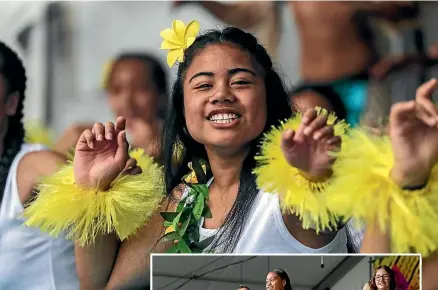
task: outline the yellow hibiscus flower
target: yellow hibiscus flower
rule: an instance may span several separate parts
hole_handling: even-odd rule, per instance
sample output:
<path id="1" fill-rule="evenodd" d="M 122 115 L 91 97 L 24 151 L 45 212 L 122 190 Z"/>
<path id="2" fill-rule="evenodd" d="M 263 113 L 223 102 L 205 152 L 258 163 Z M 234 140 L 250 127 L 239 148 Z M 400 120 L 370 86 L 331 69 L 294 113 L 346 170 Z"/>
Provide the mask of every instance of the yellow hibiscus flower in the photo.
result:
<path id="1" fill-rule="evenodd" d="M 168 28 L 160 32 L 161 37 L 164 39 L 161 45 L 161 49 L 169 51 L 167 57 L 167 63 L 171 68 L 176 61 L 183 62 L 184 54 L 184 50 L 193 44 L 200 29 L 200 25 L 198 21 L 190 21 L 186 26 L 183 21 L 179 20 L 174 20 L 172 23 L 172 28 Z"/>

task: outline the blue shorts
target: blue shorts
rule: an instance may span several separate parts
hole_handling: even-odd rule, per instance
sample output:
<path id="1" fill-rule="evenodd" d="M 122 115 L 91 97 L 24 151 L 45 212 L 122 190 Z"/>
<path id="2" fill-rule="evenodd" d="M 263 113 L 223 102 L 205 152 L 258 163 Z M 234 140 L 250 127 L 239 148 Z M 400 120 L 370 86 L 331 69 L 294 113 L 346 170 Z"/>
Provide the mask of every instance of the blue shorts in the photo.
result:
<path id="1" fill-rule="evenodd" d="M 361 117 L 365 111 L 367 105 L 368 93 L 368 81 L 364 80 L 342 80 L 333 84 L 333 88 L 339 95 L 343 104 L 344 104 L 346 111 L 346 121 L 353 127 L 358 125 L 360 121 Z"/>
<path id="2" fill-rule="evenodd" d="M 368 86 L 369 84 L 367 71 L 354 75 L 348 76 L 344 78 L 333 81 L 327 82 L 312 83 L 308 82 L 303 83 L 292 90 L 290 94 L 291 98 L 295 94 L 308 90 L 314 91 L 328 100 L 334 108 L 339 117 L 344 118 L 352 127 L 357 126 L 360 122 L 360 120 L 366 109 L 368 98 Z"/>

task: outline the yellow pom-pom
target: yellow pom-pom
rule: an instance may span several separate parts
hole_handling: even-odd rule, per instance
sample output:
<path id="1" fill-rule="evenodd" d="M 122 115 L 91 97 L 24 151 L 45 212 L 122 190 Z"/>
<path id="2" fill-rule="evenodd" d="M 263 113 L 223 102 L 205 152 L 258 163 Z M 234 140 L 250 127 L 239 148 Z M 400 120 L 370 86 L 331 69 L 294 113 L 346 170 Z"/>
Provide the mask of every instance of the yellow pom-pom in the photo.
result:
<path id="1" fill-rule="evenodd" d="M 130 154 L 137 159 L 137 163 L 142 169 L 142 173 L 138 175 L 126 175 L 118 177 L 113 183 L 110 190 L 102 192 L 96 190 L 82 189 L 74 185 L 73 167 L 71 163 L 63 168 L 55 174 L 44 179 L 38 188 L 39 192 L 38 196 L 25 211 L 24 215 L 27 219 L 26 225 L 37 227 L 55 237 L 64 231 L 68 232 L 68 237 L 73 239 L 81 245 L 92 244 L 97 236 L 112 233 L 116 233 L 120 240 L 124 240 L 145 224 L 157 208 L 163 197 L 164 189 L 162 170 L 153 162 L 152 158 L 145 156 L 140 149 Z"/>
<path id="2" fill-rule="evenodd" d="M 30 121 L 26 121 L 24 125 L 25 129 L 25 142 L 31 144 L 41 144 L 46 146 L 50 148 L 55 144 L 53 134 L 46 126 L 44 126 L 41 122 L 34 120 Z"/>
<path id="3" fill-rule="evenodd" d="M 327 184 L 312 182 L 303 177 L 297 168 L 291 167 L 284 157 L 281 148 L 281 137 L 284 131 L 291 129 L 296 131 L 301 123 L 302 114 L 298 113 L 295 117 L 283 122 L 279 128 L 275 128 L 266 135 L 262 146 L 260 156 L 255 156 L 259 166 L 253 171 L 257 176 L 257 185 L 267 192 L 276 193 L 280 195 L 282 209 L 288 212 L 297 214 L 302 221 L 302 226 L 306 229 L 311 227 L 318 231 L 325 229 L 332 229 L 332 226 L 336 224 L 337 218 L 327 210 L 324 200 L 321 196 Z M 334 125 L 335 135 L 340 136 L 344 138 L 348 126 L 344 121 L 336 122 L 337 120 L 333 114 L 329 114 L 328 119 L 329 124 Z M 318 114 L 328 114 L 325 110 L 318 108 Z"/>
<path id="4" fill-rule="evenodd" d="M 413 191 L 402 190 L 390 179 L 390 174 L 393 164 L 393 155 L 389 136 L 374 136 L 359 128 L 351 131 L 351 136 L 338 154 L 338 159 L 334 166 L 334 177 L 331 185 L 326 192 L 327 204 L 332 212 L 345 217 L 354 217 L 369 224 L 377 223 L 381 230 L 385 231 L 389 228 L 393 252 L 413 252 L 425 255 L 436 249 L 438 242 L 438 166 L 434 168 L 427 186 L 421 190 Z"/>

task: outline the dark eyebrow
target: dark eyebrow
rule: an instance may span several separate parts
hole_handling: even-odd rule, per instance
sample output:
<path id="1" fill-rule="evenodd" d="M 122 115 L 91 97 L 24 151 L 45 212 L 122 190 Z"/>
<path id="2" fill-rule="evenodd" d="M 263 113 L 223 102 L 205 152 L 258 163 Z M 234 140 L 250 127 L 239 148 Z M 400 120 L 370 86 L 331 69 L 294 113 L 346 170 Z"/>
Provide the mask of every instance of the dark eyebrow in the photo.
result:
<path id="1" fill-rule="evenodd" d="M 249 73 L 254 76 L 256 75 L 256 73 L 249 69 L 243 68 L 235 68 L 228 71 L 228 75 L 231 76 L 236 74 L 240 72 L 244 72 Z M 206 76 L 210 77 L 214 76 L 214 73 L 210 72 L 200 72 L 198 73 L 197 73 L 190 78 L 189 83 L 194 79 L 201 76 Z"/>
<path id="2" fill-rule="evenodd" d="M 244 72 L 249 73 L 254 76 L 256 76 L 256 73 L 249 69 L 243 68 L 236 68 L 232 69 L 228 71 L 228 75 L 230 75 L 231 76 L 240 72 Z"/>
<path id="3" fill-rule="evenodd" d="M 210 77 L 214 76 L 214 73 L 210 72 L 200 72 L 198 73 L 197 73 L 190 78 L 189 83 L 194 79 L 200 76 L 208 76 Z"/>

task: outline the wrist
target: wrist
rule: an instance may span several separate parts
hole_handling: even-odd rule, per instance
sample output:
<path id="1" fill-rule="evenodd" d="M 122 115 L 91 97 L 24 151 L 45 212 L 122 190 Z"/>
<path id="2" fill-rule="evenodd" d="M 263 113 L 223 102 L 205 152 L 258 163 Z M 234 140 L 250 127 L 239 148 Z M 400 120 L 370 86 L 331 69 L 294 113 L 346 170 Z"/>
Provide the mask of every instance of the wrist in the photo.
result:
<path id="1" fill-rule="evenodd" d="M 75 179 L 75 183 L 74 184 L 78 187 L 87 190 L 94 189 L 98 191 L 105 191 L 109 190 L 110 186 L 110 185 L 100 183 L 99 181 L 93 182 L 80 179 Z"/>
<path id="2" fill-rule="evenodd" d="M 300 170 L 299 171 L 300 175 L 304 176 L 303 177 L 311 182 L 320 183 L 326 182 L 332 175 L 332 169 L 318 172 L 307 172 Z"/>
<path id="3" fill-rule="evenodd" d="M 430 174 L 430 170 L 404 170 L 394 167 L 391 171 L 390 176 L 395 183 L 400 187 L 409 189 L 412 188 L 422 188 L 427 182 L 429 178 Z"/>

